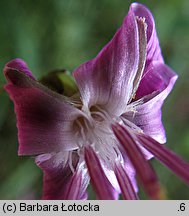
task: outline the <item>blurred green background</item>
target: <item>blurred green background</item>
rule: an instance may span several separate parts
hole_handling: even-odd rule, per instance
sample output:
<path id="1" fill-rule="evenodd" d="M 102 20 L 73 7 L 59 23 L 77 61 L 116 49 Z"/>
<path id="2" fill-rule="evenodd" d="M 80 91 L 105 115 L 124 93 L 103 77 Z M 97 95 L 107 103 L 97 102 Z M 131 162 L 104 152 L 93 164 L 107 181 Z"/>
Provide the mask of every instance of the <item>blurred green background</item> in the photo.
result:
<path id="1" fill-rule="evenodd" d="M 54 69 L 60 69 L 65 68 L 71 71 L 86 60 L 93 58 L 112 37 L 122 22 L 124 17 L 127 13 L 131 1 L 121 0 L 43 0 L 1 0 L 0 3 L 0 106 L 0 199 L 40 199 L 42 184 L 42 172 L 34 163 L 33 158 L 25 157 L 17 157 L 17 151 L 18 145 L 15 115 L 13 109 L 13 105 L 4 91 L 2 87 L 5 81 L 2 71 L 5 63 L 16 57 L 22 58 L 26 61 L 36 77 L 39 78 Z M 154 0 L 152 1 L 138 1 L 147 5 L 151 10 L 154 15 L 155 20 L 160 42 L 166 63 L 172 67 L 179 75 L 179 78 L 172 93 L 168 98 L 163 108 L 163 119 L 167 134 L 167 145 L 173 150 L 189 161 L 189 79 L 189 0 Z M 152 160 L 161 182 L 167 191 L 168 199 L 189 199 L 189 188 L 173 174 L 160 164 L 158 161 Z M 92 193 L 91 198 L 94 197 Z"/>

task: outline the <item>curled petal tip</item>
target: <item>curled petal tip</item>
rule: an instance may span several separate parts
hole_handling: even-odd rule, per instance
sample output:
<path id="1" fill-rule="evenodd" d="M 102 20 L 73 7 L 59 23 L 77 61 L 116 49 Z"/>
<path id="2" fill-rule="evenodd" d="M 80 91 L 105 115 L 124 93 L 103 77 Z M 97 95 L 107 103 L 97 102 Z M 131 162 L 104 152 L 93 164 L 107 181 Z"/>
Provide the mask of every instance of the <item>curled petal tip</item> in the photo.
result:
<path id="1" fill-rule="evenodd" d="M 5 76 L 9 82 L 13 82 L 14 84 L 14 80 L 11 80 L 15 77 L 12 74 L 16 71 L 18 71 L 24 73 L 27 77 L 28 75 L 31 79 L 35 80 L 35 78 L 32 73 L 29 69 L 26 63 L 21 59 L 17 58 L 15 59 L 14 59 L 7 63 L 4 68 L 4 72 Z"/>
<path id="2" fill-rule="evenodd" d="M 155 24 L 153 16 L 149 9 L 145 6 L 139 3 L 134 3 L 130 5 L 133 10 L 135 15 L 136 16 L 145 18 L 145 22 L 146 22 L 148 27 L 147 30 L 147 64 L 151 62 L 152 61 L 157 60 L 162 63 L 164 62 L 163 57 L 161 53 L 161 50 L 155 27 Z"/>

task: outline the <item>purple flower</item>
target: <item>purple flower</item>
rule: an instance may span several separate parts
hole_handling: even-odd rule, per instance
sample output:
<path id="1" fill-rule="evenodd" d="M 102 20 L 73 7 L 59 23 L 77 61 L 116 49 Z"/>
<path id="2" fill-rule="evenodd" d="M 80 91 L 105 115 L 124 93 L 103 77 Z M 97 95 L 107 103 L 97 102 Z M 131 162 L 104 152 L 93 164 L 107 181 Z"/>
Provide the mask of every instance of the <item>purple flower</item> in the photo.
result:
<path id="1" fill-rule="evenodd" d="M 158 40 L 152 15 L 148 9 L 141 4 L 133 3 L 122 25 L 113 38 L 101 51 L 95 58 L 79 66 L 73 73 L 79 90 L 79 96 L 69 97 L 58 94 L 39 83 L 22 60 L 16 59 L 6 65 L 4 71 L 8 83 L 5 87 L 14 103 L 17 120 L 19 147 L 18 155 L 31 155 L 36 156 L 36 163 L 44 171 L 44 178 L 43 199 L 87 199 L 87 194 L 86 190 L 90 180 L 98 199 L 117 199 L 121 192 L 125 199 L 138 199 L 137 193 L 138 189 L 135 177 L 135 173 L 150 199 L 159 199 L 164 198 L 162 190 L 155 173 L 148 160 L 154 156 L 173 171 L 189 185 L 189 165 L 161 144 L 166 142 L 165 132 L 161 120 L 161 108 L 165 99 L 170 92 L 178 76 L 164 63 Z"/>

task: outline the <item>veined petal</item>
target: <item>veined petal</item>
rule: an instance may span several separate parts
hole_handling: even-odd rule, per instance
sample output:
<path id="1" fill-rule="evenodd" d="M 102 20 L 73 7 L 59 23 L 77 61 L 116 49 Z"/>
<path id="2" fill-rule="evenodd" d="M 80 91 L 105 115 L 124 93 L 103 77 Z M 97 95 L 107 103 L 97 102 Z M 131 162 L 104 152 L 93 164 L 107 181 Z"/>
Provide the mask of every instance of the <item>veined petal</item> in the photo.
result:
<path id="1" fill-rule="evenodd" d="M 161 192 L 162 192 L 156 175 L 153 169 L 147 161 L 144 156 L 136 142 L 136 141 L 127 128 L 117 123 L 113 125 L 112 124 L 112 128 L 121 145 L 122 145 L 126 152 L 133 165 L 136 170 L 136 174 L 137 174 L 146 192 L 151 199 L 158 199 L 162 198 Z"/>
<path id="2" fill-rule="evenodd" d="M 177 76 L 169 67 L 164 64 L 157 62 L 153 62 L 150 67 L 148 72 L 149 76 L 145 79 L 142 79 L 139 88 L 138 92 L 142 95 L 147 95 L 140 99 L 142 103 L 138 103 L 138 105 L 134 105 L 135 102 L 131 103 L 130 106 L 133 107 L 133 110 L 125 113 L 123 116 L 143 130 L 144 133 L 152 137 L 161 143 L 166 143 L 166 138 L 164 129 L 161 118 L 162 117 L 161 108 L 165 99 L 172 89 L 177 78 Z M 140 88 L 142 82 L 142 88 Z"/>
<path id="3" fill-rule="evenodd" d="M 97 195 L 98 199 L 103 200 L 112 200 L 117 199 L 118 194 L 117 193 L 108 180 L 105 174 L 98 158 L 96 154 L 92 148 L 90 147 L 86 147 L 85 150 L 85 159 L 88 170 L 91 180 L 92 185 Z"/>
<path id="4" fill-rule="evenodd" d="M 134 97 L 140 83 L 142 77 L 145 64 L 146 56 L 147 37 L 146 34 L 147 26 L 145 22 L 145 19 L 141 17 L 136 17 L 138 27 L 139 41 L 139 63 L 137 71 L 135 78 L 133 82 L 133 89 L 132 94 L 130 98 L 130 102 L 131 101 L 133 97 Z"/>
<path id="5" fill-rule="evenodd" d="M 146 34 L 145 33 L 144 28 L 145 22 L 137 22 L 137 19 L 134 14 L 132 8 L 130 8 L 129 12 L 122 25 L 111 41 L 107 44 L 97 56 L 96 58 L 83 64 L 78 68 L 74 72 L 74 76 L 76 80 L 79 87 L 83 103 L 85 107 L 89 108 L 96 105 L 103 106 L 110 114 L 119 115 L 123 112 L 130 98 L 134 88 L 133 83 L 139 81 L 136 78 L 136 74 L 139 79 L 141 73 L 138 69 L 142 70 L 145 60 L 145 55 L 140 55 L 141 52 L 146 51 L 146 47 L 144 47 L 144 43 L 139 43 L 140 40 L 145 41 Z M 140 30 L 141 27 L 144 30 Z"/>
<path id="6" fill-rule="evenodd" d="M 160 97 L 163 99 L 165 99 L 168 95 L 172 89 L 178 76 L 173 70 L 166 65 L 157 61 L 153 61 L 149 66 L 148 69 L 147 74 L 148 72 L 148 76 L 143 77 L 140 83 L 138 90 L 138 97 L 140 94 L 140 97 L 143 96 L 153 93 L 155 91 L 157 91 L 161 93 L 159 97 Z"/>
<path id="7" fill-rule="evenodd" d="M 154 60 L 158 61 L 162 63 L 164 62 L 161 52 L 161 49 L 159 45 L 159 41 L 157 35 L 155 27 L 155 23 L 152 15 L 148 8 L 141 4 L 137 3 L 133 3 L 131 6 L 134 12 L 135 16 L 142 17 L 144 17 L 148 27 L 147 30 L 147 65 L 153 61 Z"/>
<path id="8" fill-rule="evenodd" d="M 126 172 L 126 171 L 121 164 L 115 164 L 115 173 L 120 186 L 123 197 L 126 200 L 137 200 L 138 198 L 138 197 L 135 191 L 132 183 L 131 180 Z"/>
<path id="9" fill-rule="evenodd" d="M 140 143 L 147 149 L 154 154 L 155 157 L 161 162 L 165 165 L 171 170 L 178 176 L 182 179 L 189 185 L 189 163 L 186 162 L 178 156 L 173 152 L 167 148 L 165 147 L 167 146 L 162 145 L 150 137 L 144 134 L 138 134 L 138 137 L 141 142 Z"/>
<path id="10" fill-rule="evenodd" d="M 159 76 L 160 71 L 156 70 L 152 70 L 153 65 L 153 61 L 157 61 L 162 64 L 164 63 L 163 57 L 161 53 L 161 50 L 155 27 L 155 23 L 152 15 L 148 8 L 141 4 L 135 3 L 134 2 L 131 6 L 134 12 L 135 16 L 144 17 L 148 27 L 147 30 L 147 54 L 145 67 L 144 72 L 142 76 L 142 80 L 136 93 L 137 98 L 140 98 L 144 96 L 153 92 L 154 87 L 156 90 L 160 90 L 156 88 L 164 85 L 164 83 L 160 83 L 164 80 L 159 79 L 158 81 L 157 77 Z M 149 81 L 150 79 L 152 82 L 151 84 Z M 160 74 L 161 77 L 163 75 L 161 74 Z M 150 84 L 150 87 L 147 86 Z M 154 85 L 153 87 L 151 86 Z"/>
<path id="11" fill-rule="evenodd" d="M 74 138 L 72 128 L 73 119 L 80 115 L 80 111 L 68 103 L 63 96 L 57 94 L 39 83 L 33 79 L 31 79 L 27 72 L 30 69 L 26 69 L 23 71 L 18 71 L 18 68 L 21 68 L 23 64 L 19 67 L 18 62 L 15 70 L 13 67 L 14 64 L 10 62 L 5 68 L 5 75 L 9 83 L 5 86 L 5 90 L 9 93 L 10 97 L 13 101 L 15 106 L 15 111 L 17 118 L 18 135 L 19 143 L 19 155 L 34 155 L 52 152 L 55 151 L 65 150 L 69 150 L 77 148 Z M 8 66 L 11 65 L 11 68 Z"/>
<path id="12" fill-rule="evenodd" d="M 76 171 L 73 173 L 68 165 L 64 160 L 63 162 L 63 158 L 66 158 L 66 154 L 61 153 L 57 153 L 53 155 L 48 154 L 42 155 L 41 155 L 36 158 L 36 162 L 38 166 L 42 169 L 44 173 L 43 190 L 43 199 L 54 200 L 75 200 L 86 199 L 87 195 L 86 190 L 89 182 L 89 178 L 87 174 L 86 170 L 79 166 L 79 164 L 74 164 L 75 168 L 76 166 Z"/>
<path id="13" fill-rule="evenodd" d="M 122 154 L 124 158 L 124 165 L 123 167 L 132 183 L 134 189 L 137 194 L 138 192 L 138 187 L 136 177 L 136 173 L 135 169 L 132 164 L 127 155 L 125 152 L 125 151 L 123 148 Z"/>

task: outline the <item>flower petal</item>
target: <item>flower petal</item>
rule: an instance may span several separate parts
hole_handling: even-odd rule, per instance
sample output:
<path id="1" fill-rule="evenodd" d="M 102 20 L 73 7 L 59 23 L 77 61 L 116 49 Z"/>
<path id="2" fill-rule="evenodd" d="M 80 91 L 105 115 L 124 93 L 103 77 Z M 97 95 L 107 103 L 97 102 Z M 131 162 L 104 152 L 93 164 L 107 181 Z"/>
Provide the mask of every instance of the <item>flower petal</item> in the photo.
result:
<path id="1" fill-rule="evenodd" d="M 148 8 L 141 4 L 137 3 L 133 3 L 131 6 L 134 12 L 135 16 L 142 17 L 144 17 L 148 27 L 147 30 L 147 65 L 153 61 L 154 60 L 156 60 L 162 63 L 164 62 L 161 52 L 161 49 L 159 45 L 159 41 L 157 35 L 155 27 L 155 23 L 152 15 Z"/>
<path id="2" fill-rule="evenodd" d="M 136 17 L 138 27 L 139 41 L 139 63 L 136 75 L 133 82 L 133 89 L 132 94 L 130 98 L 130 102 L 131 101 L 133 97 L 134 97 L 140 83 L 142 77 L 145 64 L 146 56 L 147 37 L 146 34 L 147 26 L 144 19 L 140 17 Z"/>
<path id="3" fill-rule="evenodd" d="M 141 99 L 142 103 L 134 102 L 129 105 L 134 108 L 127 112 L 122 116 L 126 119 L 132 122 L 136 125 L 143 130 L 144 133 L 152 137 L 161 143 L 166 143 L 166 138 L 164 129 L 161 118 L 162 116 L 161 112 L 161 108 L 165 99 L 172 89 L 175 82 L 178 76 L 167 66 L 161 63 L 157 62 L 153 62 L 150 67 L 149 72 L 153 76 L 149 76 L 145 79 L 146 80 L 142 79 L 141 84 L 143 82 L 143 89 L 138 88 L 141 90 L 140 95 L 149 94 Z M 139 104 L 135 106 L 134 104 Z"/>
<path id="4" fill-rule="evenodd" d="M 126 154 L 124 149 L 122 149 L 122 155 L 124 159 L 124 165 L 123 167 L 128 176 L 132 183 L 134 189 L 136 193 L 138 193 L 138 189 L 139 191 L 136 178 L 136 173 L 135 169 L 132 164 L 127 155 L 128 154 Z"/>
<path id="5" fill-rule="evenodd" d="M 57 94 L 53 92 L 49 89 L 41 85 L 36 81 L 30 78 L 27 73 L 28 69 L 25 69 L 25 71 L 18 71 L 17 69 L 22 67 L 23 64 L 20 67 L 18 64 L 16 69 L 6 66 L 4 72 L 5 70 L 5 75 L 9 83 L 5 86 L 5 90 L 9 93 L 10 97 L 13 101 L 15 106 L 15 111 L 17 118 L 18 135 L 19 143 L 19 155 L 33 155 L 47 153 L 54 151 L 65 150 L 69 150 L 77 148 L 74 138 L 72 130 L 72 121 L 79 115 L 80 111 L 68 103 L 62 96 Z M 12 63 L 8 63 L 9 66 Z"/>
<path id="6" fill-rule="evenodd" d="M 17 58 L 7 63 L 4 70 L 6 75 L 6 71 L 8 71 L 12 69 L 13 70 L 15 70 L 20 71 L 24 73 L 32 79 L 35 80 L 35 79 L 32 73 L 29 69 L 27 65 L 22 59 Z"/>
<path id="7" fill-rule="evenodd" d="M 136 18 L 133 13 L 132 8 L 131 8 L 121 27 L 110 42 L 107 44 L 97 56 L 96 58 L 83 64 L 78 68 L 74 72 L 74 76 L 76 80 L 80 90 L 83 103 L 86 108 L 97 105 L 104 106 L 102 107 L 115 115 L 119 115 L 125 108 L 129 99 L 130 99 L 133 89 L 133 83 L 135 79 L 137 73 L 139 76 L 138 68 L 142 68 L 144 64 L 145 60 L 145 54 L 142 59 L 139 56 L 139 51 L 144 53 L 144 49 L 146 50 L 143 43 L 139 43 L 139 39 L 140 41 L 145 41 L 144 37 L 146 37 L 144 23 L 140 22 L 138 23 Z M 143 31 L 139 35 L 139 28 L 143 28 Z M 139 44 L 143 47 L 140 50 Z M 142 37 L 141 39 L 138 37 Z"/>
<path id="8" fill-rule="evenodd" d="M 123 198 L 126 200 L 137 200 L 138 198 L 138 197 L 135 191 L 132 183 L 131 180 L 125 170 L 122 166 L 121 164 L 115 164 L 115 173 L 121 189 L 122 195 L 123 193 Z"/>
<path id="9" fill-rule="evenodd" d="M 139 134 L 138 137 L 140 140 L 142 145 L 151 152 L 152 152 L 157 159 L 165 165 L 171 170 L 178 176 L 182 179 L 189 185 L 189 163 L 186 162 L 178 156 L 173 152 L 150 137 L 144 134 Z"/>
<path id="10" fill-rule="evenodd" d="M 36 162 L 38 166 L 42 169 L 44 173 L 43 192 L 43 199 L 54 200 L 75 200 L 86 199 L 86 190 L 89 182 L 89 178 L 86 171 L 83 167 L 77 167 L 75 172 L 73 174 L 68 164 L 65 164 L 65 161 L 62 161 L 62 157 L 65 158 L 65 154 L 64 156 L 63 153 L 58 153 L 53 155 L 48 154 L 42 155 L 41 155 L 36 158 Z"/>
<path id="11" fill-rule="evenodd" d="M 138 145 L 137 146 L 136 141 L 129 130 L 125 127 L 117 123 L 113 125 L 112 124 L 112 128 L 121 145 L 122 145 L 124 149 L 132 163 L 141 182 L 146 192 L 151 199 L 160 199 L 161 197 L 161 189 L 155 173 L 153 169 L 150 165 L 146 160 Z"/>
<path id="12" fill-rule="evenodd" d="M 136 93 L 137 98 L 140 98 L 144 96 L 153 92 L 152 90 L 155 88 L 158 90 L 157 87 L 161 85 L 164 85 L 164 83 L 161 83 L 161 79 L 157 80 L 158 75 L 159 71 L 155 70 L 152 70 L 153 65 L 153 61 L 158 61 L 158 62 L 163 64 L 164 62 L 163 57 L 161 53 L 161 50 L 155 27 L 155 23 L 153 17 L 153 16 L 149 10 L 144 5 L 136 3 L 133 3 L 131 6 L 134 12 L 135 16 L 144 17 L 148 27 L 147 30 L 147 55 L 145 67 L 141 82 L 140 83 L 139 87 Z M 150 83 L 149 80 L 154 80 L 151 84 Z M 152 87 L 152 84 L 154 84 L 154 87 Z M 150 87 L 147 86 L 150 84 L 150 86 Z"/>
<path id="13" fill-rule="evenodd" d="M 96 154 L 92 148 L 90 147 L 86 147 L 85 150 L 85 159 L 88 170 L 91 180 L 92 185 L 97 195 L 98 199 L 103 200 L 112 200 L 117 199 L 117 193 L 108 180 L 105 174 L 98 158 Z"/>

